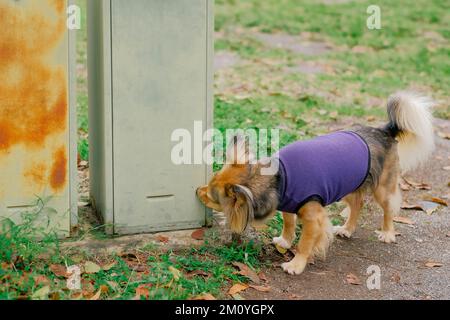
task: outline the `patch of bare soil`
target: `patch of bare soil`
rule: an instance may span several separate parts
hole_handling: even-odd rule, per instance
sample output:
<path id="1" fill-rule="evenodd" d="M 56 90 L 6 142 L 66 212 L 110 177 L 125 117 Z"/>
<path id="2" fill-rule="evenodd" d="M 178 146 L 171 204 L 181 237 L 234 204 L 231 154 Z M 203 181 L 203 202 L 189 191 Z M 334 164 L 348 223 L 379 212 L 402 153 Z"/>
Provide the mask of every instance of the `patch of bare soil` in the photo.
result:
<path id="1" fill-rule="evenodd" d="M 314 56 L 324 54 L 332 50 L 333 48 L 331 44 L 321 41 L 314 41 L 308 40 L 301 36 L 296 36 L 285 34 L 280 33 L 274 34 L 262 33 L 257 32 L 253 36 L 260 41 L 266 45 L 274 48 L 285 49 L 290 50 L 294 52 L 310 56 Z"/>
<path id="2" fill-rule="evenodd" d="M 223 51 L 222 51 L 215 53 L 214 60 L 214 70 L 216 71 L 232 67 L 238 64 L 241 60 L 239 56 L 235 53 Z"/>
<path id="3" fill-rule="evenodd" d="M 322 65 L 315 62 L 309 61 L 304 61 L 306 62 L 301 62 L 294 66 L 290 67 L 286 67 L 285 70 L 288 73 L 293 73 L 312 74 L 318 74 L 331 73 L 332 69 L 328 66 L 323 64 Z"/>

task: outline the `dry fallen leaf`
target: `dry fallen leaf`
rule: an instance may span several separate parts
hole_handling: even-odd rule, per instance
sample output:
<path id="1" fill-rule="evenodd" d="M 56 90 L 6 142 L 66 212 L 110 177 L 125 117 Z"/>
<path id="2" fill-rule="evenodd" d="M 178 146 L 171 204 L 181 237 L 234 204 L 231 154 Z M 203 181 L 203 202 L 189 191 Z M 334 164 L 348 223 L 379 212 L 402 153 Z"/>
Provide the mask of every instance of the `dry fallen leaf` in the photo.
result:
<path id="1" fill-rule="evenodd" d="M 37 275 L 39 276 L 34 277 L 34 281 L 36 286 L 38 286 L 42 284 L 43 285 L 48 285 L 50 284 L 50 280 L 45 276 L 41 275 Z"/>
<path id="2" fill-rule="evenodd" d="M 360 279 L 354 274 L 351 273 L 346 276 L 346 281 L 348 284 L 355 285 L 361 285 L 362 283 Z"/>
<path id="3" fill-rule="evenodd" d="M 50 286 L 45 286 L 41 288 L 33 293 L 32 298 L 34 300 L 42 300 L 47 299 L 50 292 Z"/>
<path id="4" fill-rule="evenodd" d="M 173 277 L 174 280 L 177 281 L 180 279 L 182 274 L 181 273 L 179 270 L 172 266 L 169 266 L 168 270 L 172 273 Z"/>
<path id="5" fill-rule="evenodd" d="M 200 270 L 196 270 L 194 271 L 189 272 L 186 274 L 186 278 L 191 279 L 196 276 L 201 276 L 207 278 L 211 276 L 212 275 L 204 271 Z"/>
<path id="6" fill-rule="evenodd" d="M 431 190 L 431 186 L 429 184 L 425 183 L 420 183 L 413 181 L 408 178 L 403 177 L 404 182 L 415 189 L 422 190 Z"/>
<path id="7" fill-rule="evenodd" d="M 444 264 L 440 263 L 430 261 L 430 262 L 425 263 L 425 266 L 429 268 L 433 268 L 442 267 L 443 265 Z"/>
<path id="8" fill-rule="evenodd" d="M 433 202 L 444 206 L 448 206 L 448 205 L 447 201 L 443 199 L 438 197 L 427 196 L 423 199 L 426 201 Z"/>
<path id="9" fill-rule="evenodd" d="M 84 269 L 85 273 L 89 274 L 93 274 L 97 273 L 103 269 L 100 266 L 93 262 L 88 261 L 84 263 Z"/>
<path id="10" fill-rule="evenodd" d="M 0 268 L 4 270 L 10 270 L 11 268 L 11 264 L 9 263 L 4 262 L 0 263 Z"/>
<path id="11" fill-rule="evenodd" d="M 430 215 L 436 211 L 439 207 L 439 204 L 436 202 L 425 201 L 421 201 L 420 200 L 419 205 L 423 208 L 421 209 L 429 215 Z M 437 199 L 436 197 L 435 199 Z"/>
<path id="12" fill-rule="evenodd" d="M 167 236 L 159 235 L 156 238 L 156 240 L 162 243 L 167 243 L 169 242 L 169 238 Z"/>
<path id="13" fill-rule="evenodd" d="M 412 186 L 406 183 L 402 182 L 400 182 L 400 187 L 402 191 L 408 191 L 412 190 Z"/>
<path id="14" fill-rule="evenodd" d="M 147 265 L 143 264 L 139 264 L 134 266 L 133 265 L 132 270 L 138 273 L 140 273 L 148 271 L 148 269 L 149 269 Z"/>
<path id="15" fill-rule="evenodd" d="M 89 299 L 90 300 L 95 301 L 100 299 L 102 292 L 102 291 L 103 290 L 99 289 L 96 294 Z"/>
<path id="16" fill-rule="evenodd" d="M 92 280 L 84 279 L 82 279 L 81 282 L 82 292 L 83 296 L 85 299 L 89 299 L 93 297 L 95 295 L 94 291 L 95 289 Z"/>
<path id="17" fill-rule="evenodd" d="M 265 282 L 268 282 L 267 276 L 262 272 L 261 271 L 258 275 L 258 276 L 260 279 L 261 280 Z"/>
<path id="18" fill-rule="evenodd" d="M 282 255 L 286 254 L 287 251 L 288 250 L 282 247 L 277 244 L 275 246 L 278 252 L 282 254 Z"/>
<path id="19" fill-rule="evenodd" d="M 59 292 L 54 292 L 49 294 L 49 299 L 55 301 L 60 300 L 61 297 L 60 296 Z"/>
<path id="20" fill-rule="evenodd" d="M 450 166 L 447 166 L 443 167 L 443 170 L 448 171 L 450 171 Z"/>
<path id="21" fill-rule="evenodd" d="M 146 299 L 149 299 L 150 292 L 149 287 L 151 287 L 151 285 L 147 284 L 141 284 L 136 288 L 135 295 L 135 300 L 141 300 L 141 296 L 142 297 Z"/>
<path id="22" fill-rule="evenodd" d="M 256 290 L 260 292 L 268 292 L 270 291 L 270 287 L 264 286 L 250 285 L 249 287 Z"/>
<path id="23" fill-rule="evenodd" d="M 403 203 L 401 208 L 407 210 L 420 210 L 425 212 L 429 215 L 430 215 L 435 211 L 438 209 L 439 205 L 437 202 L 425 201 L 420 201 L 416 204 Z M 437 198 L 432 198 L 437 200 L 439 199 Z"/>
<path id="24" fill-rule="evenodd" d="M 62 265 L 57 265 L 53 264 L 49 266 L 49 268 L 55 275 L 56 276 L 62 278 L 68 278 L 69 276 L 68 272 L 67 274 L 67 270 L 66 266 Z"/>
<path id="25" fill-rule="evenodd" d="M 102 270 L 104 271 L 108 271 L 112 269 L 117 263 L 118 262 L 114 262 L 107 264 L 103 266 L 102 265 Z"/>
<path id="26" fill-rule="evenodd" d="M 217 300 L 214 296 L 208 293 L 207 294 L 203 294 L 195 297 L 190 300 L 199 300 L 210 301 Z"/>
<path id="27" fill-rule="evenodd" d="M 204 239 L 204 235 L 205 231 L 204 229 L 199 229 L 195 231 L 191 234 L 191 237 L 196 240 L 202 240 Z"/>
<path id="28" fill-rule="evenodd" d="M 242 263 L 236 262 L 231 263 L 240 270 L 239 274 L 248 278 L 253 282 L 257 284 L 261 283 L 260 282 L 260 279 L 258 275 L 246 265 Z"/>
<path id="29" fill-rule="evenodd" d="M 393 218 L 393 221 L 398 223 L 410 225 L 414 225 L 415 223 L 410 219 L 406 217 L 405 217 L 398 216 Z"/>
<path id="30" fill-rule="evenodd" d="M 232 296 L 242 291 L 248 290 L 249 286 L 244 284 L 239 283 L 234 285 L 233 285 L 228 292 L 228 294 L 232 295 Z"/>
<path id="31" fill-rule="evenodd" d="M 76 293 L 72 293 L 72 295 L 70 297 L 71 300 L 81 300 L 83 298 L 83 294 L 80 292 L 74 292 Z"/>
<path id="32" fill-rule="evenodd" d="M 401 204 L 401 209 L 410 210 L 422 210 L 422 209 L 419 205 L 415 204 L 410 204 L 406 202 L 403 202 L 402 206 Z"/>

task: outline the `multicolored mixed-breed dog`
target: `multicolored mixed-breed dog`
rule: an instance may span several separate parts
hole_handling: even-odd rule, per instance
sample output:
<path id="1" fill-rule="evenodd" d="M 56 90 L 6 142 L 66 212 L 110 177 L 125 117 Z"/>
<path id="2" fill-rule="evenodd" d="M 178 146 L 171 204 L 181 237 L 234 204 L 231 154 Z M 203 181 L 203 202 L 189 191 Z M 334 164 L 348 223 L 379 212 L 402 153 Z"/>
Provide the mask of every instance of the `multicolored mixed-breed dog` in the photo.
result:
<path id="1" fill-rule="evenodd" d="M 402 200 L 399 184 L 400 174 L 416 167 L 430 156 L 434 148 L 434 137 L 431 111 L 432 101 L 411 92 L 399 92 L 389 98 L 387 109 L 389 121 L 384 127 L 376 128 L 365 126 L 359 126 L 306 141 L 297 142 L 280 150 L 270 161 L 278 161 L 278 169 L 276 173 L 268 175 L 261 172 L 267 166 L 267 162 L 250 162 L 249 147 L 243 139 L 235 138 L 228 152 L 227 164 L 213 177 L 209 184 L 196 190 L 198 197 L 206 206 L 225 214 L 232 232 L 242 233 L 249 223 L 261 222 L 273 216 L 277 210 L 282 211 L 284 223 L 281 236 L 273 239 L 274 243 L 285 248 L 290 248 L 295 237 L 297 216 L 302 222 L 302 234 L 293 260 L 281 266 L 288 274 L 301 274 L 309 261 L 317 257 L 323 258 L 333 238 L 333 233 L 345 237 L 351 237 L 357 225 L 357 220 L 363 205 L 364 194 L 367 190 L 372 192 L 376 201 L 384 210 L 384 220 L 381 231 L 377 231 L 380 242 L 391 243 L 397 241 L 392 218 L 399 212 Z M 342 200 L 347 206 L 345 210 L 348 218 L 343 226 L 332 228 L 325 207 L 334 202 Z"/>

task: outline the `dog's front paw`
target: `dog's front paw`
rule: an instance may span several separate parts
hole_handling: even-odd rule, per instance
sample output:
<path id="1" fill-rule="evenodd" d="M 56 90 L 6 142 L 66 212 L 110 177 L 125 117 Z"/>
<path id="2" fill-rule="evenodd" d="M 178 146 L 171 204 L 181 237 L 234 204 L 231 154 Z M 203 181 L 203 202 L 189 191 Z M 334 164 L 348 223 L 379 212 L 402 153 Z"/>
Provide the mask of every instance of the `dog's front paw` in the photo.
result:
<path id="1" fill-rule="evenodd" d="M 289 262 L 281 264 L 282 269 L 287 273 L 293 275 L 300 275 L 304 270 L 307 264 L 307 259 L 306 259 L 302 257 L 295 257 L 294 259 Z"/>
<path id="2" fill-rule="evenodd" d="M 381 242 L 388 243 L 395 243 L 396 241 L 396 235 L 395 231 L 376 231 L 378 238 Z"/>
<path id="3" fill-rule="evenodd" d="M 333 233 L 338 236 L 347 238 L 351 238 L 353 232 L 349 230 L 343 226 L 337 226 L 333 228 Z"/>
<path id="4" fill-rule="evenodd" d="M 273 242 L 274 244 L 279 246 L 285 249 L 290 249 L 292 245 L 292 243 L 285 239 L 281 236 L 279 237 L 277 237 L 273 238 Z"/>

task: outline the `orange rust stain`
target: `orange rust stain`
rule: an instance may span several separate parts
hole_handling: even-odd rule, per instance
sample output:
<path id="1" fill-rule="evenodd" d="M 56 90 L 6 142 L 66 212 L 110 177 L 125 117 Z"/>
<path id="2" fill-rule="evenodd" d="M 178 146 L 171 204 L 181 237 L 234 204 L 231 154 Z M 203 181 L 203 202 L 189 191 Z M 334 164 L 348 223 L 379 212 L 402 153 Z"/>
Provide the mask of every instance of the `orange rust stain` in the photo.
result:
<path id="1" fill-rule="evenodd" d="M 51 6 L 52 5 L 54 7 L 59 14 L 63 13 L 63 12 L 65 8 L 65 1 L 61 0 L 48 0 Z"/>
<path id="2" fill-rule="evenodd" d="M 67 158 L 66 151 L 65 147 L 61 147 L 53 154 L 53 163 L 50 174 L 49 180 L 51 188 L 55 191 L 59 191 L 65 186 L 67 178 Z"/>
<path id="3" fill-rule="evenodd" d="M 47 167 L 45 163 L 34 164 L 30 169 L 26 170 L 24 174 L 25 178 L 35 184 L 35 185 L 42 186 L 46 183 L 47 173 Z"/>
<path id="4" fill-rule="evenodd" d="M 57 48 L 64 37 L 66 30 L 66 18 L 64 12 L 66 1 L 62 0 L 49 0 L 42 3 L 43 9 L 47 4 L 47 9 L 39 10 L 32 10 L 28 7 L 9 1 L 0 1 L 0 73 L 2 77 L 0 84 L 0 155 L 4 152 L 8 152 L 13 146 L 22 145 L 31 148 L 42 148 L 48 137 L 65 131 L 67 127 L 68 98 L 66 73 L 65 66 L 50 66 L 47 61 L 50 54 Z M 48 7 L 56 12 L 56 18 L 50 18 L 45 14 Z"/>

